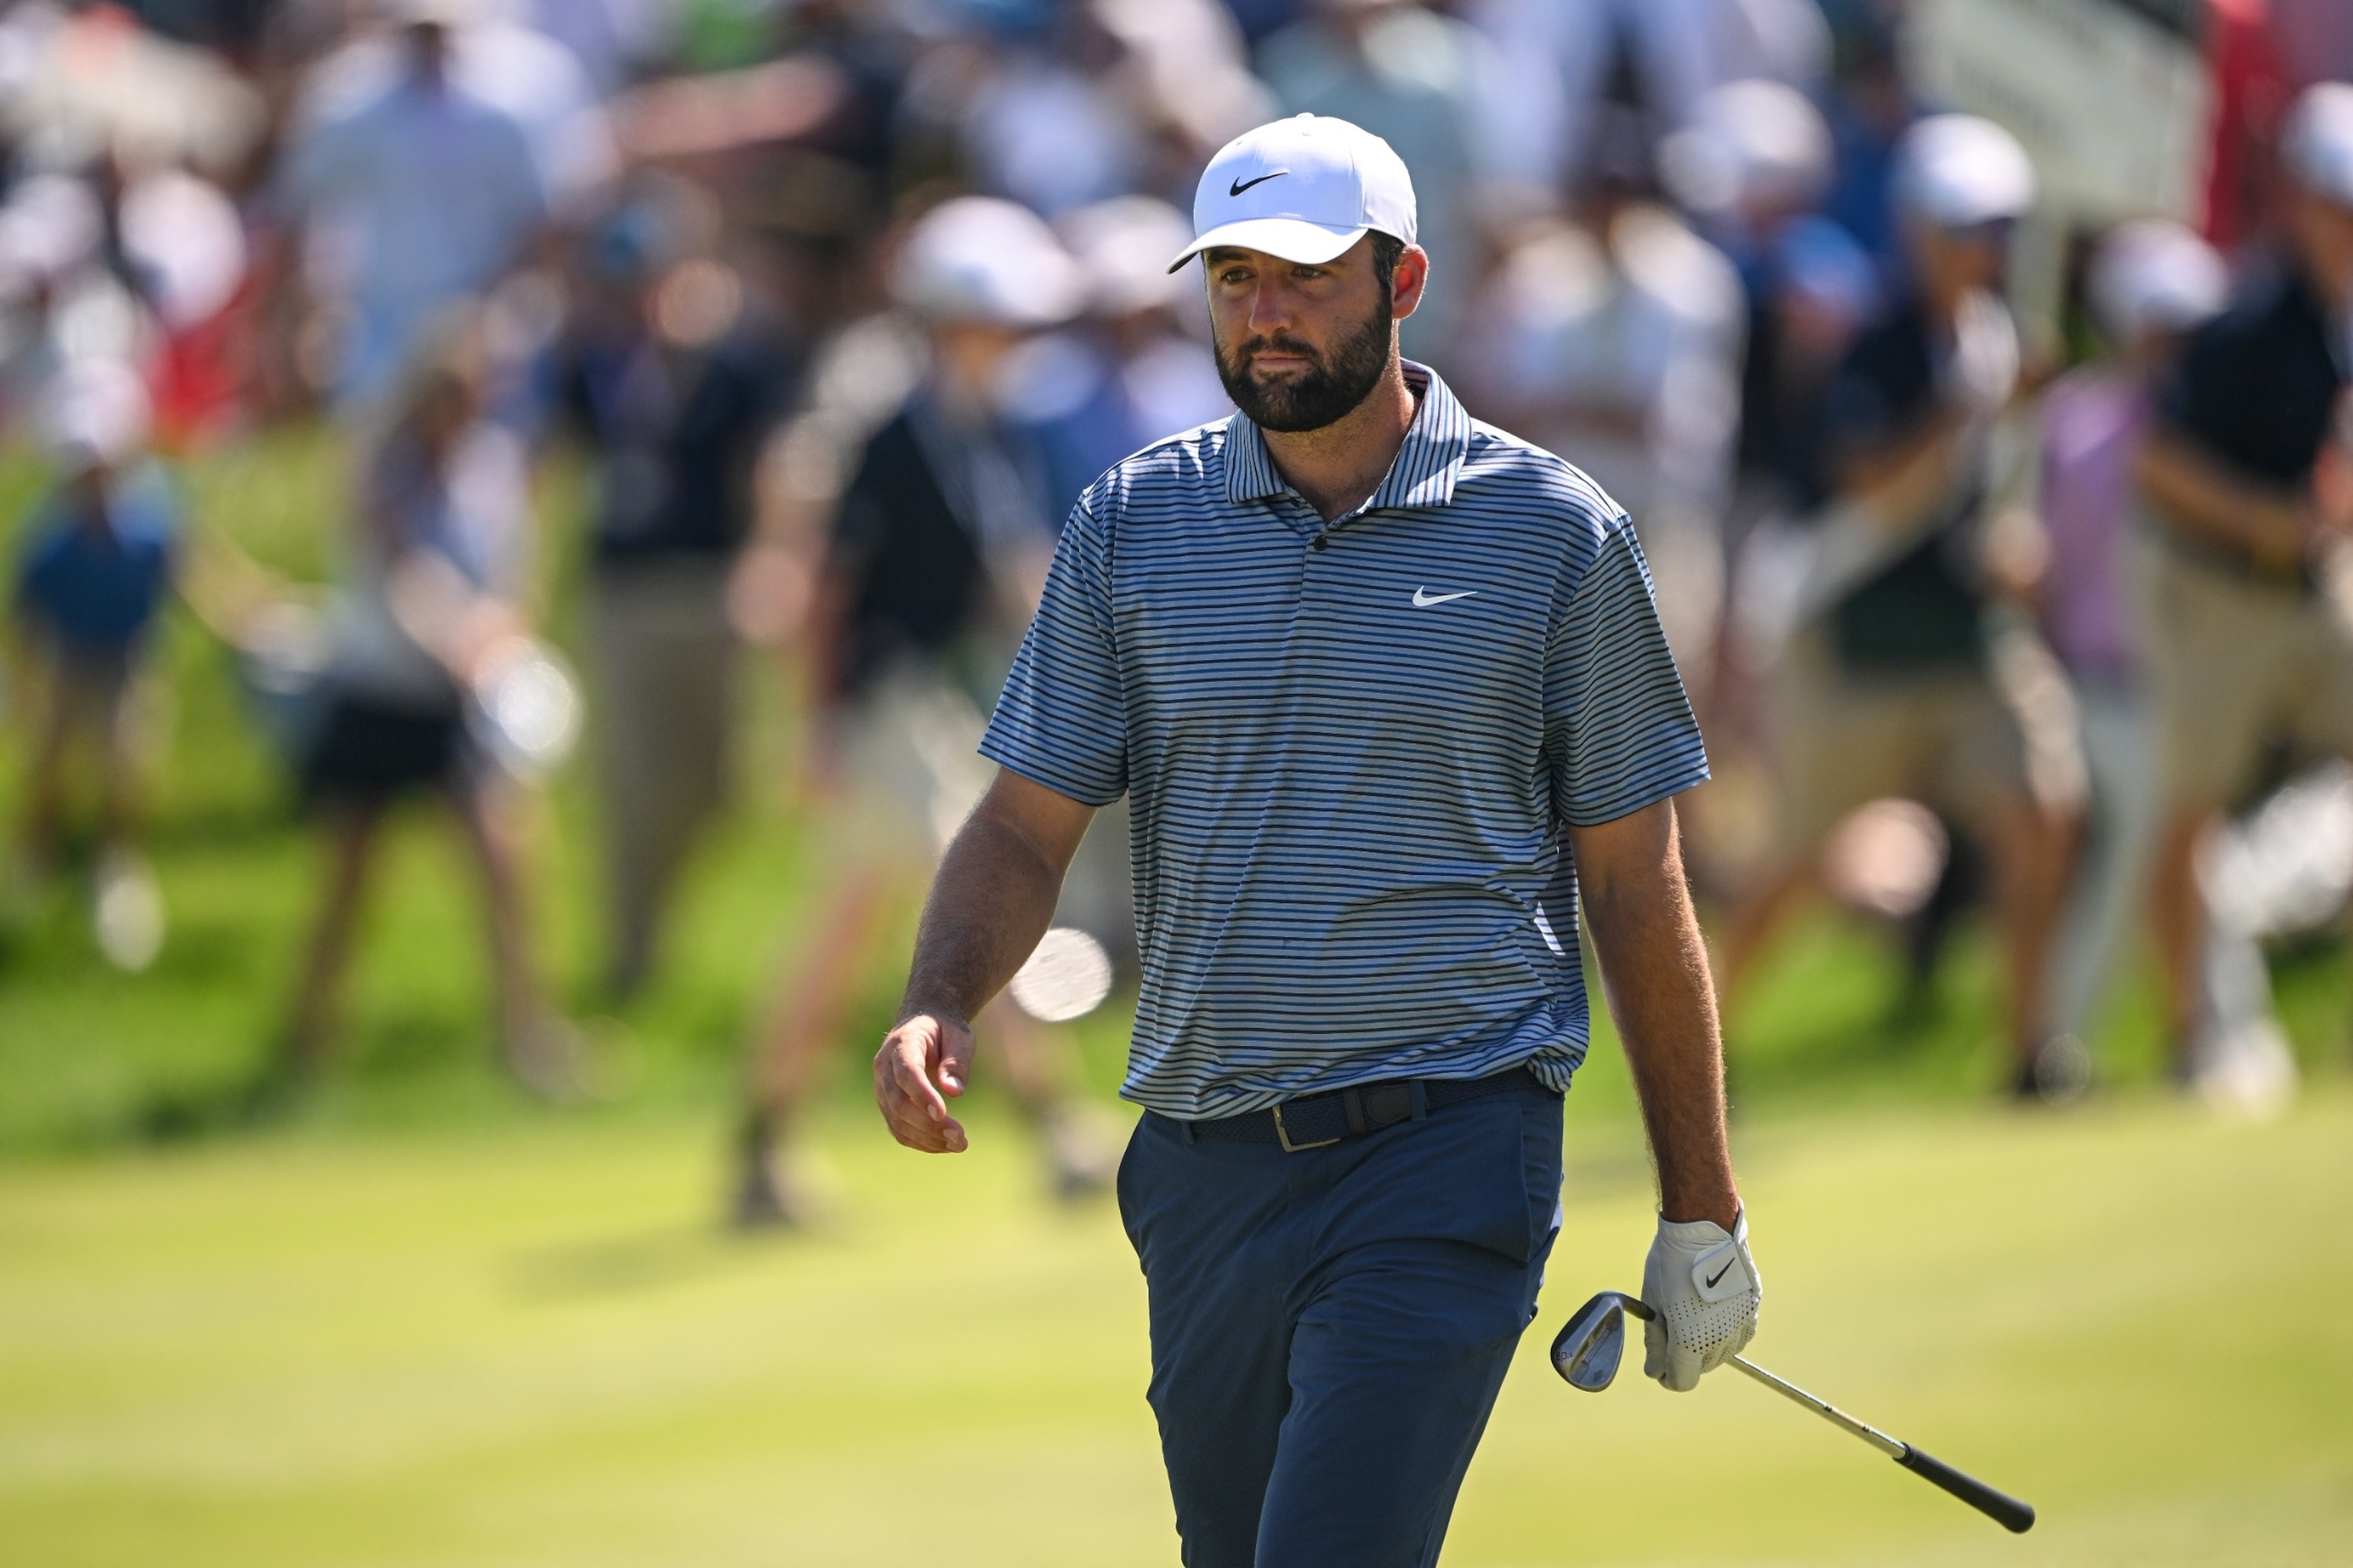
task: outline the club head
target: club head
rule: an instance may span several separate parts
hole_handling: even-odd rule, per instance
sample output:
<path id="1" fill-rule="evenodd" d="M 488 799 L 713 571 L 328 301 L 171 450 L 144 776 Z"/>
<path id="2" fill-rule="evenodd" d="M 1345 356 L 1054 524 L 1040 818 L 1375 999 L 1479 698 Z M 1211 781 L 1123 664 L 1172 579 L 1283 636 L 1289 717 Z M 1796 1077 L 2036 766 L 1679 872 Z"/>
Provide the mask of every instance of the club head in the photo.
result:
<path id="1" fill-rule="evenodd" d="M 1584 1392 L 1599 1392 L 1609 1386 L 1622 1361 L 1625 1340 L 1625 1318 L 1628 1312 L 1646 1320 L 1652 1313 L 1639 1298 L 1607 1290 L 1595 1296 L 1568 1319 L 1551 1346 L 1551 1361 L 1562 1379 Z"/>

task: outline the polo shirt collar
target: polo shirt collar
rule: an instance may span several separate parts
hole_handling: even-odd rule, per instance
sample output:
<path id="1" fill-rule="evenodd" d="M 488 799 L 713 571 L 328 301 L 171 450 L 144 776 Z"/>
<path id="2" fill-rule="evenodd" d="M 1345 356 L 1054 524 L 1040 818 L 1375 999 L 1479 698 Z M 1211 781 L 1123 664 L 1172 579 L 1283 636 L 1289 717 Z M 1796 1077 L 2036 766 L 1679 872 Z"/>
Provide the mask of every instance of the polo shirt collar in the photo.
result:
<path id="1" fill-rule="evenodd" d="M 1409 360 L 1402 364 L 1405 379 L 1419 397 L 1419 408 L 1388 474 L 1358 512 L 1442 506 L 1451 502 L 1457 476 L 1469 451 L 1472 418 L 1441 379 L 1427 366 Z M 1229 501 L 1237 504 L 1271 499 L 1287 489 L 1266 448 L 1261 431 L 1239 410 L 1229 420 L 1225 450 L 1226 489 Z"/>

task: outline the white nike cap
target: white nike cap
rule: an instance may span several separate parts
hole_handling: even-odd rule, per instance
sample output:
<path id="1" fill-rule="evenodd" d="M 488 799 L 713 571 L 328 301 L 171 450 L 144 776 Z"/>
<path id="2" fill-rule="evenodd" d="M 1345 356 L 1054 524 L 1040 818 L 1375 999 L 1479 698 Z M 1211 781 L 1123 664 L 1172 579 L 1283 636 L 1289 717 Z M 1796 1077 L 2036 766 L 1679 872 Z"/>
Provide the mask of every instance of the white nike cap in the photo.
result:
<path id="1" fill-rule="evenodd" d="M 1305 113 L 1255 128 L 1228 143 L 1209 163 L 1197 188 L 1193 210 L 1194 240 L 1168 264 L 1172 272 L 1199 252 L 1220 246 L 1249 249 L 1311 266 L 1329 261 L 1348 250 L 1369 231 L 1384 232 L 1409 245 L 1416 242 L 1416 201 L 1407 166 L 1384 140 L 1344 120 Z"/>
<path id="2" fill-rule="evenodd" d="M 1961 228 L 2022 217 L 2033 205 L 2037 191 L 2033 166 L 2025 151 L 2010 132 L 1988 119 L 1948 112 L 1927 117 L 1915 123 L 1899 143 L 1895 188 L 1900 206 L 1914 217 L 1938 228 Z"/>

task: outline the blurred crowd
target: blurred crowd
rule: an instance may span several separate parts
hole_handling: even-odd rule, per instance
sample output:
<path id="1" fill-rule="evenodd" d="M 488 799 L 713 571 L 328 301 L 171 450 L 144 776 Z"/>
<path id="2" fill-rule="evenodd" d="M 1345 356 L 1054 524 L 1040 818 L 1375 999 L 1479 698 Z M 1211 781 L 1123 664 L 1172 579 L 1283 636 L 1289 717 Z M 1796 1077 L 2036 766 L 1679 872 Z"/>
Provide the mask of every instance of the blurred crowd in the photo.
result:
<path id="1" fill-rule="evenodd" d="M 127 7 L 24 0 L 0 12 L 0 418 L 46 453 L 52 482 L 20 535 L 11 739 L 32 758 L 4 898 L 86 865 L 100 945 L 135 969 L 166 939 L 166 909 L 140 847 L 142 669 L 172 599 L 237 649 L 252 705 L 322 842 L 317 907 L 267 1096 L 292 1093 L 332 1061 L 340 988 L 383 821 L 411 797 L 449 812 L 480 872 L 501 1050 L 524 1085 L 561 1097 L 586 1068 L 539 960 L 518 800 L 586 735 L 603 826 L 604 992 L 625 1001 L 655 974 L 678 875 L 727 797 L 745 649 L 780 650 L 797 678 L 808 779 L 794 797 L 825 823 L 818 909 L 754 1023 L 735 1210 L 746 1223 L 794 1219 L 805 1205 L 777 1153 L 870 966 L 986 778 L 973 747 L 1077 493 L 1127 451 L 1227 412 L 1195 271 L 1172 272 L 1198 169 L 1232 135 L 1282 113 L 1338 115 L 1386 138 L 1412 171 L 1432 281 L 1402 338 L 1474 411 L 1584 467 L 1633 515 L 1718 778 L 1687 803 L 1692 860 L 1721 950 L 1736 1075 L 1743 985 L 1788 908 L 1823 890 L 1901 930 L 1923 991 L 1957 911 L 1989 908 L 2009 978 L 2009 1082 L 2031 1099 L 2079 1092 L 2106 978 L 2150 929 L 2182 1082 L 2260 1101 L 2289 1081 L 2252 945 L 2284 924 L 2332 915 L 2353 872 L 2353 782 L 2310 766 L 2353 755 L 2353 644 L 2343 628 L 2353 484 L 2338 399 L 2353 361 L 2353 29 L 2329 0 L 2163 5 L 2213 88 L 2198 212 L 2101 211 L 2066 233 L 2057 315 L 2021 326 L 2012 264 L 2048 183 L 2017 139 L 1912 80 L 1903 0 L 160 0 Z M 1101 1184 L 1109 1144 L 1073 1097 L 1061 1022 L 1094 1005 L 1134 957 L 1118 824 L 1094 835 L 1050 942 L 985 1027 L 1065 1192 Z M 344 466 L 327 586 L 281 580 L 187 505 L 174 463 L 290 422 L 331 430 Z M 577 671 L 538 625 L 554 559 L 586 557 Z M 549 514 L 551 461 L 587 471 L 586 515 Z M 2329 832 L 2346 868 L 2298 852 Z"/>

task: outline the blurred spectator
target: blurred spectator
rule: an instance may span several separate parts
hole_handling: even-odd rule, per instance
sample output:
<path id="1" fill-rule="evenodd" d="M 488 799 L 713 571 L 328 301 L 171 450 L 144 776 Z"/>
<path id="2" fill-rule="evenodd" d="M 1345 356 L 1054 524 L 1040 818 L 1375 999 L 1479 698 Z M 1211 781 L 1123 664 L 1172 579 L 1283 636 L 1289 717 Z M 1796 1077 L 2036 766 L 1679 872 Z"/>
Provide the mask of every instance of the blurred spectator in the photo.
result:
<path id="1" fill-rule="evenodd" d="M 2176 1071 L 2192 1079 L 2205 1064 L 2200 966 L 2206 921 L 2194 863 L 2203 828 L 2257 786 L 2265 749 L 2283 739 L 2305 755 L 2353 755 L 2353 654 L 2334 590 L 2353 518 L 2353 461 L 2329 439 L 2345 394 L 2347 323 L 2353 315 L 2353 86 L 2332 82 L 2308 90 L 2294 108 L 2283 143 L 2283 253 L 2228 312 L 2197 333 L 2164 393 L 2138 471 L 2156 542 L 2147 588 L 2153 688 L 2160 715 L 2167 815 L 2153 898 L 2167 972 Z"/>
<path id="2" fill-rule="evenodd" d="M 1887 284 L 1900 287 L 1909 262 L 1893 188 L 1899 148 L 1921 111 L 1903 75 L 1893 24 L 1868 15 L 1842 39 L 1825 108 L 1833 140 L 1835 177 L 1823 203 L 1824 214 L 1841 227 L 1878 261 Z"/>
<path id="3" fill-rule="evenodd" d="M 156 320 L 160 342 L 153 375 L 158 437 L 170 449 L 184 450 L 230 429 L 240 414 L 245 390 L 245 335 L 250 320 L 249 255 L 243 222 L 227 196 L 217 185 L 186 169 L 165 166 L 130 174 L 121 182 L 112 208 L 121 248 Z"/>
<path id="4" fill-rule="evenodd" d="M 264 110 L 259 95 L 211 53 L 167 41 L 139 26 L 130 12 L 111 5 L 66 6 L 33 0 L 0 14 L 0 131 L 17 167 L 56 171 L 89 167 L 118 156 L 139 165 L 178 161 L 217 173 L 236 167 L 263 130 Z"/>
<path id="5" fill-rule="evenodd" d="M 575 317 L 558 359 L 564 411 L 592 461 L 596 478 L 589 601 L 593 669 L 598 692 L 610 916 L 607 981 L 616 997 L 634 995 L 653 962 L 661 907 L 699 828 L 722 801 L 734 707 L 733 640 L 724 609 L 727 575 L 737 547 L 752 529 L 758 457 L 797 383 L 798 348 L 714 249 L 717 216 L 698 190 L 647 180 L 595 233 L 575 295 Z"/>
<path id="6" fill-rule="evenodd" d="M 1114 78 L 1123 48 L 1086 5 L 1019 0 L 1012 4 L 968 7 L 972 36 L 926 52 L 910 75 L 904 101 L 913 146 L 934 148 L 929 157 L 948 167 L 908 172 L 961 174 L 973 187 L 1011 198 L 1046 216 L 1134 189 L 1146 162 L 1139 103 L 1119 91 Z"/>
<path id="7" fill-rule="evenodd" d="M 1993 438 L 2021 380 L 2019 342 L 2002 297 L 2010 228 L 2032 202 L 2033 172 L 2017 142 L 1989 122 L 1955 114 L 1921 122 L 1902 146 L 1897 188 L 1913 287 L 1860 338 L 1832 380 L 1820 410 L 1812 484 L 1817 548 L 1808 599 L 1817 608 L 1784 652 L 1774 680 L 1775 738 L 1783 789 L 1781 868 L 1739 914 L 1727 943 L 1726 990 L 1736 986 L 1781 907 L 1814 877 L 1814 862 L 1831 829 L 1855 808 L 1882 796 L 1907 796 L 1971 826 L 1994 854 L 1999 916 L 2010 982 L 2010 1028 L 2021 1095 L 2064 1092 L 2042 1050 L 2042 978 L 2062 870 L 2052 817 L 2030 789 L 2027 738 L 1989 671 L 1985 525 L 1996 480 Z"/>
<path id="8" fill-rule="evenodd" d="M 479 21 L 467 0 L 396 0 L 391 37 L 365 38 L 332 57 L 314 72 L 288 152 L 282 184 L 302 244 L 301 270 L 311 291 L 349 313 L 312 324 L 327 329 L 311 348 L 316 379 L 333 387 L 345 412 L 363 414 L 391 387 L 424 328 L 454 302 L 481 295 L 523 261 L 553 217 L 585 196 L 606 172 L 609 150 L 575 66 L 557 46 L 511 24 Z"/>
<path id="9" fill-rule="evenodd" d="M 425 334 L 386 398 L 386 424 L 366 454 L 334 609 L 326 708 L 302 766 L 303 797 L 321 827 L 327 874 L 272 1092 L 290 1087 L 324 1068 L 335 1037 L 335 1002 L 381 832 L 393 807 L 419 790 L 440 794 L 452 808 L 484 882 L 499 1050 L 508 1070 L 531 1092 L 558 1097 L 576 1087 L 576 1042 L 550 1009 L 533 967 L 516 801 L 510 779 L 470 721 L 495 673 L 512 665 L 526 636 L 517 595 L 528 543 L 528 456 L 521 438 L 489 416 L 497 376 L 478 312 L 459 307 Z"/>
<path id="10" fill-rule="evenodd" d="M 1594 478 L 1633 519 L 1653 575 L 1661 619 L 1684 682 L 1704 699 L 1724 581 L 1721 525 L 1729 484 L 1743 322 L 1738 279 L 1724 257 L 1649 195 L 1646 148 L 1629 141 L 1600 158 L 1576 214 L 1580 223 L 1535 226 L 1511 249 L 1497 270 L 1478 336 L 1479 391 L 1504 424 L 1573 461 Z"/>
<path id="11" fill-rule="evenodd" d="M 955 8 L 966 31 L 923 52 L 909 74 L 902 106 L 900 180 L 911 187 L 934 178 L 1010 197 L 1046 216 L 1128 193 L 1188 190 L 1200 156 L 1264 112 L 1265 94 L 1242 64 L 1240 35 L 1215 0 L 975 0 Z"/>
<path id="12" fill-rule="evenodd" d="M 894 267 L 894 292 L 926 331 L 928 366 L 910 397 L 864 444 L 836 510 L 807 634 L 819 672 L 823 757 L 844 774 L 837 842 L 844 858 L 823 894 L 754 1070 L 734 1202 L 739 1224 L 795 1223 L 807 1209 L 778 1157 L 885 920 L 912 895 L 986 786 L 989 768 L 976 754 L 986 714 L 1037 601 L 1056 535 L 1040 463 L 1000 410 L 1006 359 L 1029 332 L 1068 320 L 1082 303 L 1078 270 L 1047 228 L 1023 208 L 991 197 L 960 197 L 933 210 L 913 227 Z M 1109 1148 L 1071 1114 L 1052 1036 L 1001 999 L 976 1022 L 996 1042 L 1018 1100 L 1041 1127 L 1058 1185 L 1066 1194 L 1092 1191 L 1109 1178 Z"/>
<path id="13" fill-rule="evenodd" d="M 96 178 L 46 172 L 17 180 L 0 209 L 0 265 L 5 265 L 12 295 L 7 370 L 18 417 L 37 422 L 41 401 L 67 370 L 86 360 L 129 366 L 142 376 L 161 344 L 157 323 L 148 303 L 145 270 L 122 245 L 122 230 Z"/>
<path id="14" fill-rule="evenodd" d="M 1051 515 L 1059 520 L 1103 471 L 1154 441 L 1231 413 L 1206 342 L 1182 324 L 1203 317 L 1198 278 L 1190 268 L 1170 272 L 1166 261 L 1190 240 L 1193 230 L 1176 209 L 1153 197 L 1132 196 L 1073 211 L 1060 225 L 1086 282 L 1085 321 L 1071 330 L 1038 337 L 1014 352 L 1002 374 L 1008 415 L 1029 429 L 1041 453 Z"/>
<path id="15" fill-rule="evenodd" d="M 1493 122 L 1503 99 L 1504 70 L 1490 39 L 1474 29 L 1410 0 L 1313 0 L 1309 17 L 1266 39 L 1258 51 L 1258 68 L 1285 111 L 1335 117 L 1353 122 L 1385 140 L 1405 163 L 1424 202 L 1421 230 L 1429 238 L 1430 279 L 1420 307 L 1400 325 L 1403 353 L 1451 376 L 1460 375 L 1459 336 L 1463 312 L 1485 267 L 1478 250 L 1480 197 L 1498 162 L 1493 149 L 1511 132 Z"/>
<path id="16" fill-rule="evenodd" d="M 2202 9 L 2204 51 L 2214 96 L 2206 167 L 2204 234 L 2231 254 L 2268 236 L 2279 219 L 2280 195 L 2275 175 L 2280 134 L 2289 108 L 2303 89 L 2324 81 L 2353 79 L 2353 9 L 2339 0 L 2211 0 Z"/>
<path id="17" fill-rule="evenodd" d="M 2132 471 L 2149 422 L 2151 388 L 2168 369 L 2185 334 L 2221 309 L 2229 284 L 2221 258 L 2187 228 L 2166 221 L 2144 220 L 2120 225 L 2103 238 L 2090 262 L 2086 302 L 2109 354 L 2053 383 L 2043 397 L 2039 515 L 2046 547 L 2037 598 L 2043 630 L 2073 688 L 2090 786 L 2089 820 L 2076 849 L 2073 899 L 2053 966 L 2050 1032 L 2086 1039 L 2089 1019 L 2133 920 L 2163 805 L 2153 717 L 2146 691 L 2144 639 L 2135 625 L 2127 551 L 2137 510 Z"/>
<path id="18" fill-rule="evenodd" d="M 594 97 L 605 99 L 630 82 L 667 46 L 673 7 L 661 0 L 532 0 L 526 12 L 532 27 L 569 50 Z"/>
<path id="19" fill-rule="evenodd" d="M 153 960 L 164 938 L 164 904 L 138 844 L 139 767 L 134 700 L 159 611 L 173 586 L 177 553 L 179 503 L 166 477 L 145 455 L 149 403 L 136 373 L 120 362 L 85 359 L 46 387 L 41 430 L 56 475 L 23 539 L 15 594 L 20 662 L 33 720 L 33 748 L 16 896 L 57 868 L 67 844 L 67 770 L 77 749 L 87 753 L 97 779 L 95 925 L 100 950 L 117 967 L 139 970 Z"/>
<path id="20" fill-rule="evenodd" d="M 1810 215 L 1832 174 L 1829 128 L 1806 96 L 1778 82 L 1751 79 L 1719 87 L 1704 101 L 1694 123 L 1662 142 L 1658 158 L 1667 188 L 1735 264 L 1744 298 L 1736 494 L 1726 542 L 1736 548 L 1751 521 L 1785 507 L 1793 440 L 1788 413 L 1810 403 L 1875 302 L 1868 291 L 1841 286 L 1838 232 Z"/>
<path id="21" fill-rule="evenodd" d="M 1644 117 L 1639 138 L 1646 147 L 1693 122 L 1710 89 L 1741 79 L 1769 79 L 1809 90 L 1820 79 L 1828 56 L 1828 39 L 1820 12 L 1808 0 L 1480 0 L 1468 7 L 1470 18 L 1494 40 L 1508 77 L 1495 100 L 1514 126 L 1514 178 L 1537 199 L 1582 186 L 1593 159 L 1605 151 L 1608 101 L 1613 92 L 1624 93 Z"/>

